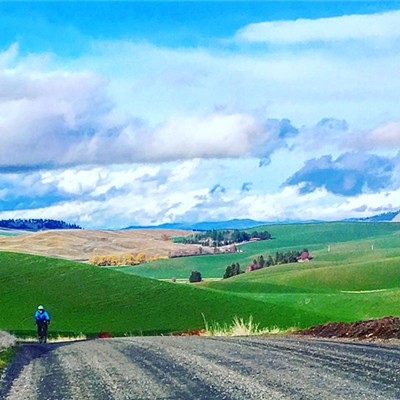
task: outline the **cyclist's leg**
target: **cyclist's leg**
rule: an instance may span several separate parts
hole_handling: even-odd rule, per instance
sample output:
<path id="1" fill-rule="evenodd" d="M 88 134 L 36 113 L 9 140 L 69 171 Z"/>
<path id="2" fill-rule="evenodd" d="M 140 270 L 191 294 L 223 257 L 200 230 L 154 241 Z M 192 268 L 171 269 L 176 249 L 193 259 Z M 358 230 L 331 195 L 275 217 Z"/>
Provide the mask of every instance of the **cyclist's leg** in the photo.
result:
<path id="1" fill-rule="evenodd" d="M 45 326 L 43 323 L 40 323 L 39 326 L 39 341 L 40 343 L 44 343 L 45 335 L 45 330 L 44 332 Z"/>
<path id="2" fill-rule="evenodd" d="M 37 325 L 37 334 L 39 343 L 41 343 L 41 325 L 39 322 Z"/>
<path id="3" fill-rule="evenodd" d="M 44 323 L 43 326 L 43 343 L 46 343 L 47 341 L 47 333 L 48 327 L 47 323 Z"/>

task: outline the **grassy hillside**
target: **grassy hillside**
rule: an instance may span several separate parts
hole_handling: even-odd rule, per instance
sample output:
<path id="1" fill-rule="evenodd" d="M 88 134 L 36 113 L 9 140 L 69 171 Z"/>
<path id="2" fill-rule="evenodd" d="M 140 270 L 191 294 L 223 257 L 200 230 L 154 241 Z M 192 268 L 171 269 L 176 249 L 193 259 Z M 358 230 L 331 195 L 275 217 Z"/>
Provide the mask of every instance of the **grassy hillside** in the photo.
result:
<path id="1" fill-rule="evenodd" d="M 400 315 L 400 225 L 392 223 L 330 223 L 324 224 L 292 225 L 267 227 L 275 239 L 270 241 L 251 243 L 241 246 L 243 253 L 225 255 L 196 257 L 168 260 L 135 268 L 121 269 L 126 272 L 136 272 L 144 275 L 165 278 L 173 276 L 187 278 L 192 269 L 197 269 L 206 277 L 221 277 L 226 265 L 239 261 L 243 267 L 259 254 L 267 255 L 279 251 L 298 250 L 307 247 L 315 258 L 312 262 L 280 265 L 221 281 L 205 283 L 205 287 L 274 305 L 278 308 L 283 307 L 291 307 L 299 311 L 324 316 L 325 321 L 352 321 L 360 319 L 376 318 L 388 315 Z"/>
<path id="2" fill-rule="evenodd" d="M 109 331 L 115 334 L 134 333 L 158 333 L 200 328 L 204 326 L 202 312 L 209 321 L 230 322 L 234 315 L 247 318 L 251 315 L 263 326 L 309 326 L 312 322 L 325 320 L 324 316 L 298 310 L 290 305 L 282 306 L 237 295 L 198 287 L 157 281 L 83 264 L 57 259 L 12 253 L 0 253 L 0 288 L 1 292 L 0 313 L 0 329 L 15 331 L 30 331 L 36 328 L 32 317 L 38 304 L 44 304 L 52 317 L 51 330 L 60 332 L 91 333 Z"/>
<path id="3" fill-rule="evenodd" d="M 246 298 L 272 303 L 282 306 L 289 305 L 303 311 L 326 315 L 330 321 L 352 321 L 362 319 L 377 318 L 389 315 L 400 315 L 400 251 L 391 247 L 395 241 L 393 237 L 391 241 L 385 241 L 389 247 L 374 251 L 365 246 L 365 241 L 351 242 L 342 245 L 333 252 L 318 255 L 322 260 L 301 264 L 297 263 L 271 267 L 218 282 L 209 282 L 207 287 L 240 295 Z"/>
<path id="4" fill-rule="evenodd" d="M 284 252 L 290 250 L 301 250 L 306 247 L 310 250 L 316 259 L 322 258 L 328 262 L 344 261 L 348 259 L 350 253 L 358 253 L 357 257 L 370 257 L 369 251 L 374 244 L 375 255 L 382 249 L 386 250 L 400 248 L 400 224 L 392 223 L 361 223 L 340 222 L 336 223 L 300 224 L 267 226 L 263 228 L 272 234 L 273 240 L 249 243 L 239 246 L 244 252 L 233 254 L 189 257 L 164 260 L 133 267 L 121 267 L 120 271 L 158 279 L 188 278 L 192 270 L 200 271 L 205 278 L 221 278 L 227 265 L 239 262 L 243 268 L 259 255 L 272 255 L 277 251 Z M 345 252 L 338 251 L 344 243 L 349 245 Z M 326 252 L 329 244 L 331 252 Z M 261 231 L 262 227 L 252 229 Z"/>
<path id="5" fill-rule="evenodd" d="M 270 241 L 251 243 L 242 246 L 244 252 L 226 255 L 181 258 L 150 263 L 143 266 L 119 269 L 159 278 L 187 278 L 192 270 L 197 269 L 206 277 L 221 277 L 227 264 L 238 262 L 245 265 L 258 255 L 307 247 L 315 258 L 312 262 L 280 265 L 221 281 L 197 285 L 182 285 L 145 278 L 129 273 L 122 273 L 115 269 L 100 268 L 64 260 L 13 253 L 0 253 L 0 329 L 30 332 L 35 328 L 32 316 L 38 304 L 43 303 L 54 318 L 51 327 L 52 332 L 94 333 L 109 331 L 115 334 L 134 333 L 164 333 L 204 327 L 202 313 L 209 322 L 230 322 L 235 315 L 246 318 L 251 315 L 264 327 L 278 326 L 284 328 L 293 326 L 306 327 L 330 321 L 349 321 L 400 314 L 400 225 L 379 223 L 337 223 L 330 224 L 291 225 L 268 227 L 275 239 Z"/>

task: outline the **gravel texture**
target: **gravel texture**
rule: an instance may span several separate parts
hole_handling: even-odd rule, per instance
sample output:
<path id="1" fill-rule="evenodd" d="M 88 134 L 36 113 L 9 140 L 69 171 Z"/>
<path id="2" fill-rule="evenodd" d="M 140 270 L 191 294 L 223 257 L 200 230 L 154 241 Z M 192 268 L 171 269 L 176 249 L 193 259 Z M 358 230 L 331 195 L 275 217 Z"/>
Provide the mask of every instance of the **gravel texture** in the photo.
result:
<path id="1" fill-rule="evenodd" d="M 61 344 L 24 344 L 13 362 L 4 373 L 1 381 L 0 398 L 9 400 L 114 399 L 278 399 L 400 399 L 400 347 L 396 345 L 344 342 L 292 337 L 266 338 L 149 337 L 131 338 L 103 339 Z"/>

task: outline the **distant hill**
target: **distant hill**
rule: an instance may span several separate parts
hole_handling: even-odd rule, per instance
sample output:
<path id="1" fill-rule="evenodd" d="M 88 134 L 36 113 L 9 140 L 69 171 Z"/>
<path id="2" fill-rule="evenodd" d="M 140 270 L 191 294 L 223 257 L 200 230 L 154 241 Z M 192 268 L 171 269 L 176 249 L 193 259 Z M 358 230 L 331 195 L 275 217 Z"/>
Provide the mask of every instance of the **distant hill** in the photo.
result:
<path id="1" fill-rule="evenodd" d="M 75 224 L 71 224 L 60 220 L 44 219 L 9 219 L 7 220 L 0 220 L 0 228 L 11 229 L 15 230 L 36 231 L 58 229 L 82 229 L 81 227 Z"/>
<path id="2" fill-rule="evenodd" d="M 400 221 L 399 216 L 400 212 L 399 210 L 397 211 L 383 213 L 369 217 L 363 218 L 350 218 L 343 221 L 356 222 L 388 222 L 392 221 L 396 222 Z"/>
<path id="3" fill-rule="evenodd" d="M 286 221 L 272 222 L 258 221 L 250 219 L 231 219 L 233 220 L 221 221 L 209 221 L 194 223 L 193 224 L 184 222 L 180 223 L 168 223 L 159 225 L 151 226 L 131 226 L 124 228 L 125 230 L 134 229 L 176 229 L 196 231 L 204 231 L 216 229 L 248 229 L 264 225 L 288 224 L 295 223 L 301 223 L 322 222 L 320 221 Z"/>
<path id="4" fill-rule="evenodd" d="M 170 229 L 193 230 L 199 230 L 204 231 L 216 229 L 244 229 L 251 228 L 262 225 L 266 225 L 266 222 L 262 222 L 249 219 L 233 219 L 226 221 L 209 221 L 194 223 L 188 223 L 184 222 L 178 223 L 167 223 L 159 225 L 151 226 L 131 226 L 124 228 L 125 230 L 134 229 Z"/>

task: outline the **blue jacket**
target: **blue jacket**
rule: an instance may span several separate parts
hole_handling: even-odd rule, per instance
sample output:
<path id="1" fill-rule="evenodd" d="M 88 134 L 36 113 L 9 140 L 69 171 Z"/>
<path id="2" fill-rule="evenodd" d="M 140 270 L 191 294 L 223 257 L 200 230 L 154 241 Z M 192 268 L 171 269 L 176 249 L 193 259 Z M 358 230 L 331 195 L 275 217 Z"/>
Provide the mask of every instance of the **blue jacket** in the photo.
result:
<path id="1" fill-rule="evenodd" d="M 35 318 L 36 322 L 50 321 L 50 318 L 48 313 L 46 312 L 48 311 L 43 311 L 43 313 L 41 313 L 37 310 L 35 313 Z"/>

